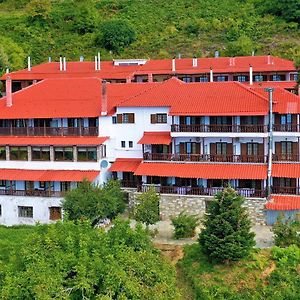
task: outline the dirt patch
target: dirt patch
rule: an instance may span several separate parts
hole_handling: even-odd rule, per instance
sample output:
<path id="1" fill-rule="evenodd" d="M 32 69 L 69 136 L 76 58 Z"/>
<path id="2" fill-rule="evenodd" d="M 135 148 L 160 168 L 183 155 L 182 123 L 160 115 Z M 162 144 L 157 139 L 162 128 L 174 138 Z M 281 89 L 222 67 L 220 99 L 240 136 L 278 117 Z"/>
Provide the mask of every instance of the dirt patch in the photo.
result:
<path id="1" fill-rule="evenodd" d="M 261 275 L 261 279 L 263 280 L 265 285 L 269 284 L 267 283 L 269 282 L 265 279 L 276 269 L 276 265 L 275 262 L 272 261 L 270 265 L 270 266 L 267 267 Z"/>
<path id="2" fill-rule="evenodd" d="M 181 245 L 174 245 L 164 244 L 154 243 L 154 247 L 155 247 L 160 250 L 161 250 L 163 256 L 168 258 L 174 266 L 175 265 L 176 265 L 179 260 L 183 258 L 184 255 L 183 248 Z"/>

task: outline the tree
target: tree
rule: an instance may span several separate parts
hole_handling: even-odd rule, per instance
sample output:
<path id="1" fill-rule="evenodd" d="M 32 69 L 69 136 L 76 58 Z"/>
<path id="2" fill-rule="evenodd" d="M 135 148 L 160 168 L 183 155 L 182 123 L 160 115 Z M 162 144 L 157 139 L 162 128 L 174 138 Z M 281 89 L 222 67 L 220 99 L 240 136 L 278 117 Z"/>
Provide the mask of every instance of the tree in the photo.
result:
<path id="1" fill-rule="evenodd" d="M 0 289 L 0 299 L 7 299 L 134 299 L 177 299 L 178 293 L 176 286 L 175 268 L 160 256 L 158 251 L 154 249 L 148 236 L 141 226 L 137 226 L 135 230 L 130 228 L 129 222 L 117 220 L 114 227 L 107 232 L 92 228 L 89 222 L 80 222 L 76 224 L 70 221 L 60 222 L 49 225 L 37 225 L 34 229 L 34 233 L 27 238 L 22 246 L 10 252 L 10 256 L 7 264 L 1 264 Z"/>
<path id="2" fill-rule="evenodd" d="M 250 251 L 255 244 L 254 238 L 255 234 L 250 232 L 251 224 L 246 211 L 246 208 L 242 207 L 245 198 L 239 195 L 231 187 L 227 187 L 221 192 L 216 194 L 214 199 L 209 207 L 207 216 L 206 214 L 203 222 L 204 228 L 199 235 L 199 242 L 203 252 L 207 255 L 210 260 L 218 262 L 227 262 L 239 260 L 249 255 Z"/>
<path id="3" fill-rule="evenodd" d="M 137 204 L 134 210 L 134 217 L 137 221 L 145 223 L 147 227 L 151 224 L 154 224 L 159 221 L 159 196 L 156 192 L 153 186 L 149 190 L 143 193 L 137 197 Z"/>
<path id="4" fill-rule="evenodd" d="M 101 27 L 101 34 L 97 37 L 96 42 L 108 50 L 111 50 L 117 53 L 121 52 L 124 48 L 128 46 L 135 41 L 135 32 L 133 28 L 125 21 L 121 20 L 110 20 L 103 23 Z"/>
<path id="5" fill-rule="evenodd" d="M 251 39 L 247 36 L 240 36 L 237 40 L 229 43 L 226 51 L 226 55 L 231 56 L 238 56 L 251 55 L 251 53 L 255 48 L 255 47 Z"/>
<path id="6" fill-rule="evenodd" d="M 32 0 L 27 4 L 26 9 L 26 13 L 27 11 L 29 21 L 32 22 L 36 21 L 42 23 L 44 23 L 49 17 L 51 10 L 51 0 Z"/>
<path id="7" fill-rule="evenodd" d="M 115 181 L 110 181 L 102 188 L 93 184 L 86 180 L 82 181 L 84 182 L 79 183 L 78 188 L 74 189 L 67 193 L 63 202 L 62 205 L 70 220 L 74 220 L 87 219 L 91 220 L 94 225 L 98 220 L 106 217 L 113 218 L 118 214 L 124 211 L 125 207 L 124 196 L 119 183 Z"/>
<path id="8" fill-rule="evenodd" d="M 183 212 L 182 212 L 176 217 L 171 218 L 171 220 L 175 230 L 174 236 L 176 239 L 183 238 L 193 237 L 195 234 L 195 230 L 198 224 L 198 217 L 194 215 L 189 215 Z"/>

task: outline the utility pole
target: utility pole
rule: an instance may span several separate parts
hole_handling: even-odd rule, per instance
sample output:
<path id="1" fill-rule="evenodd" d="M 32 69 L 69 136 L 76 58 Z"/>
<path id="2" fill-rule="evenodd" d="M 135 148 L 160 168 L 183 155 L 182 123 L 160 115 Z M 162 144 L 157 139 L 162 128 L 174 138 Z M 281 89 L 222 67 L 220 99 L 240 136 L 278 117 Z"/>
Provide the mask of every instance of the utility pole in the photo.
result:
<path id="1" fill-rule="evenodd" d="M 268 145 L 268 161 L 267 180 L 267 197 L 270 197 L 272 191 L 271 190 L 271 185 L 272 169 L 272 165 L 273 145 L 273 94 L 274 88 L 266 88 L 265 91 L 268 92 L 269 108 L 269 117 L 268 136 L 268 140 L 269 138 Z"/>

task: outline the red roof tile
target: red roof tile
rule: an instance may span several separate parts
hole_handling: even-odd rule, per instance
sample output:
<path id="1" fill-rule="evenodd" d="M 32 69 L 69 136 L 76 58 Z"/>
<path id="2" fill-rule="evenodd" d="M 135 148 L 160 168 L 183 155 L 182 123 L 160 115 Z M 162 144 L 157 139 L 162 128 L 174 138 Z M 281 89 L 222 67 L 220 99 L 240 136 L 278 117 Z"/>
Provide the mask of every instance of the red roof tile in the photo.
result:
<path id="1" fill-rule="evenodd" d="M 170 107 L 170 114 L 173 115 L 266 115 L 268 112 L 268 103 L 267 98 L 239 83 L 235 82 L 192 83 L 184 83 L 174 77 L 166 81 L 156 85 L 149 89 L 142 92 L 123 102 L 121 102 L 116 106 L 125 107 Z"/>
<path id="2" fill-rule="evenodd" d="M 253 82 L 253 85 L 251 85 L 247 82 L 248 83 L 242 83 L 249 87 L 258 88 L 265 88 L 270 87 L 277 88 L 281 88 L 289 90 L 295 89 L 296 87 L 296 82 L 294 81 L 264 81 L 260 82 Z"/>
<path id="3" fill-rule="evenodd" d="M 278 210 L 282 211 L 289 210 L 300 210 L 300 196 L 288 195 L 272 195 L 271 198 L 271 200 L 265 205 L 266 209 L 271 210 Z"/>
<path id="4" fill-rule="evenodd" d="M 103 144 L 108 138 L 109 137 L 54 137 L 50 136 L 44 137 L 19 137 L 21 136 L 6 137 L 2 136 L 1 138 L 0 136 L 0 145 L 75 145 L 94 146 Z"/>
<path id="5" fill-rule="evenodd" d="M 117 158 L 115 162 L 112 165 L 109 170 L 111 172 L 135 172 L 142 160 L 141 158 Z"/>
<path id="6" fill-rule="evenodd" d="M 298 163 L 277 163 L 272 165 L 272 175 L 273 177 L 277 177 L 284 178 L 282 177 L 289 178 L 300 178 L 300 164 Z"/>
<path id="7" fill-rule="evenodd" d="M 92 181 L 99 175 L 100 171 L 90 171 L 68 170 L 35 170 L 5 169 L 1 169 L 0 176 L 0 180 L 12 180 L 21 181 L 25 180 L 30 181 L 60 181 L 79 182 L 85 179 Z"/>
<path id="8" fill-rule="evenodd" d="M 37 118 L 50 118 L 79 117 L 96 117 L 100 115 L 101 107 L 101 80 L 93 78 L 74 78 L 72 79 L 46 79 L 32 86 L 28 87 L 13 94 L 12 99 L 13 104 L 10 108 L 6 106 L 6 97 L 0 99 L 0 119 Z"/>
<path id="9" fill-rule="evenodd" d="M 142 138 L 138 141 L 138 144 L 162 144 L 169 145 L 171 142 L 171 136 L 170 132 L 144 132 L 144 134 Z"/>
<path id="10" fill-rule="evenodd" d="M 258 165 L 250 164 L 252 165 L 238 164 L 209 164 L 201 163 L 197 164 L 191 163 L 148 163 L 142 162 L 139 166 L 135 172 L 135 175 L 141 175 L 156 176 L 169 177 L 192 178 L 217 179 L 266 179 L 267 175 L 267 167 L 264 165 Z"/>

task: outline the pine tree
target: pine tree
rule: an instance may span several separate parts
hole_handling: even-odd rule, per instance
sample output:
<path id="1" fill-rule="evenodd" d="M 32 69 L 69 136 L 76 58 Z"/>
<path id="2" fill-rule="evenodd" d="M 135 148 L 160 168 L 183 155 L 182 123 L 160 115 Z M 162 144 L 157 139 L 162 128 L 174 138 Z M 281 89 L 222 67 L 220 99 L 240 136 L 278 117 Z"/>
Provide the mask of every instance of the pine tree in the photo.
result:
<path id="1" fill-rule="evenodd" d="M 199 242 L 203 251 L 211 261 L 227 263 L 231 261 L 236 261 L 248 256 L 252 248 L 255 244 L 254 238 L 255 234 L 250 231 L 251 223 L 246 210 L 242 205 L 245 198 L 237 194 L 235 190 L 229 187 L 218 193 L 217 193 L 208 210 L 208 213 L 205 217 L 203 222 L 204 228 L 199 235 Z"/>

